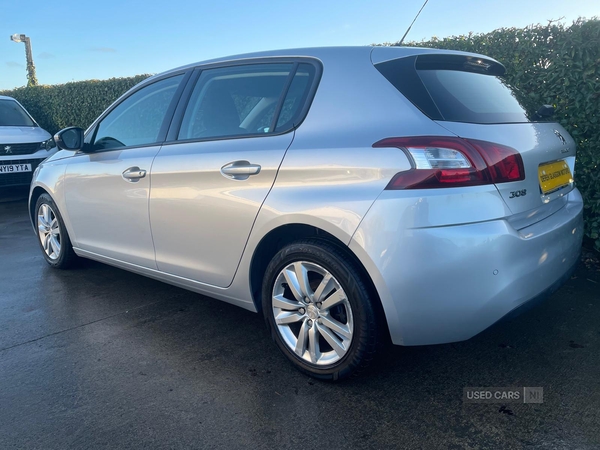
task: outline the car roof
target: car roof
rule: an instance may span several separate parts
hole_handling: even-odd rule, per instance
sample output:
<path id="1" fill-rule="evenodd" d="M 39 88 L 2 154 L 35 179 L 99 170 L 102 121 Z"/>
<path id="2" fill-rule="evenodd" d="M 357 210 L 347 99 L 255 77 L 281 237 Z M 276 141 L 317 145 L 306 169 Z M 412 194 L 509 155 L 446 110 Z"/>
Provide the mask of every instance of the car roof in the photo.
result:
<path id="1" fill-rule="evenodd" d="M 488 56 L 460 51 L 415 47 L 385 46 L 338 46 L 336 47 L 317 47 L 274 50 L 234 55 L 216 58 L 202 61 L 178 67 L 155 75 L 147 79 L 148 81 L 160 76 L 203 65 L 227 62 L 232 62 L 263 58 L 280 57 L 313 57 L 322 60 L 325 64 L 327 59 L 370 57 L 374 64 L 388 60 L 422 54 L 447 54 L 464 55 L 489 60 L 501 64 Z"/>
<path id="2" fill-rule="evenodd" d="M 4 96 L 0 95 L 0 100 L 11 100 L 15 101 L 17 100 L 13 98 L 8 96 Z"/>

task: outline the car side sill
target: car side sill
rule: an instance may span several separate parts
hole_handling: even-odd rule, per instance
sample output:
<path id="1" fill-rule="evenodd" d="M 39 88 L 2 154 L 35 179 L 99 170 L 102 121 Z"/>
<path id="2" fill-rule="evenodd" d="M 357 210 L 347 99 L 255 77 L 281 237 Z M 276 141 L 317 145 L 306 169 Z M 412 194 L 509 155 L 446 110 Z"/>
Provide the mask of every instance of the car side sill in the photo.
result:
<path id="1" fill-rule="evenodd" d="M 74 252 L 81 257 L 93 260 L 164 282 L 169 284 L 223 301 L 253 312 L 257 312 L 253 302 L 250 300 L 245 301 L 238 298 L 233 298 L 226 294 L 227 288 L 222 288 L 195 281 L 190 279 L 170 274 L 153 269 L 122 261 L 78 248 L 73 247 Z"/>

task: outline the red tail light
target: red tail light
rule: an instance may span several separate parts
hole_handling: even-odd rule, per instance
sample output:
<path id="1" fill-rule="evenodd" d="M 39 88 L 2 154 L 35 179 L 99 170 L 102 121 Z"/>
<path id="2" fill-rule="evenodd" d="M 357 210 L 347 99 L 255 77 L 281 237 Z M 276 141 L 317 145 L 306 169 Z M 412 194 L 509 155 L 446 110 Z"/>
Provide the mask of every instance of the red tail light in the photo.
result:
<path id="1" fill-rule="evenodd" d="M 498 183 L 515 181 L 519 181 L 525 179 L 525 175 L 523 163 L 521 155 L 513 148 L 490 142 L 475 140 L 467 140 L 483 157 L 488 167 L 493 183 Z"/>
<path id="2" fill-rule="evenodd" d="M 372 147 L 396 147 L 405 151 L 412 161 L 413 166 L 411 170 L 396 174 L 385 189 L 417 189 L 471 186 L 523 180 L 525 176 L 521 155 L 513 148 L 490 142 L 449 137 L 418 136 L 420 137 L 389 138 L 375 143 Z"/>

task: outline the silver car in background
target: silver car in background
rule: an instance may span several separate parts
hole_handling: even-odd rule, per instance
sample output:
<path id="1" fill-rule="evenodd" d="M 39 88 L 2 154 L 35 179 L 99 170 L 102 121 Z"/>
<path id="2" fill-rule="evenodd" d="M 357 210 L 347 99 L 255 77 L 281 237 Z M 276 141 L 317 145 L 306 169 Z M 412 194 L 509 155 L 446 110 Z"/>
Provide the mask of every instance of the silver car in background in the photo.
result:
<path id="1" fill-rule="evenodd" d="M 582 199 L 574 184 L 575 143 L 559 124 L 547 121 L 547 107 L 535 112 L 503 80 L 504 66 L 483 55 L 420 48 L 350 47 L 286 50 L 224 58 L 186 66 L 147 79 L 122 96 L 86 130 L 67 128 L 55 136 L 61 150 L 36 169 L 30 195 L 30 215 L 45 258 L 51 266 L 64 269 L 83 256 L 195 291 L 263 314 L 276 345 L 297 368 L 315 378 L 337 380 L 364 368 L 383 340 L 406 346 L 454 342 L 469 339 L 519 307 L 553 291 L 568 278 L 579 256 L 582 237 Z"/>
<path id="2" fill-rule="evenodd" d="M 51 135 L 40 127 L 20 103 L 12 97 L 0 96 L 0 188 L 12 186 L 30 186 L 33 172 L 41 162 L 56 151 L 56 147 Z"/>

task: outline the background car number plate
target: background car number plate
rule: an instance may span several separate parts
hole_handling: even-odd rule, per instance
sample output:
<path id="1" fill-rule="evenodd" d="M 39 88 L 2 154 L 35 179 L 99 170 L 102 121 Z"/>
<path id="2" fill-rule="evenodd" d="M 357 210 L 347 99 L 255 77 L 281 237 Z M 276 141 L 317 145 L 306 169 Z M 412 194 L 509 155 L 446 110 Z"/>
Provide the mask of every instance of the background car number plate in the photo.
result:
<path id="1" fill-rule="evenodd" d="M 4 165 L 0 164 L 0 174 L 13 173 L 26 172 L 30 172 L 32 171 L 31 164 L 18 164 Z"/>
<path id="2" fill-rule="evenodd" d="M 564 160 L 540 165 L 538 168 L 538 175 L 541 188 L 543 194 L 547 194 L 573 182 L 572 175 L 568 165 Z"/>

